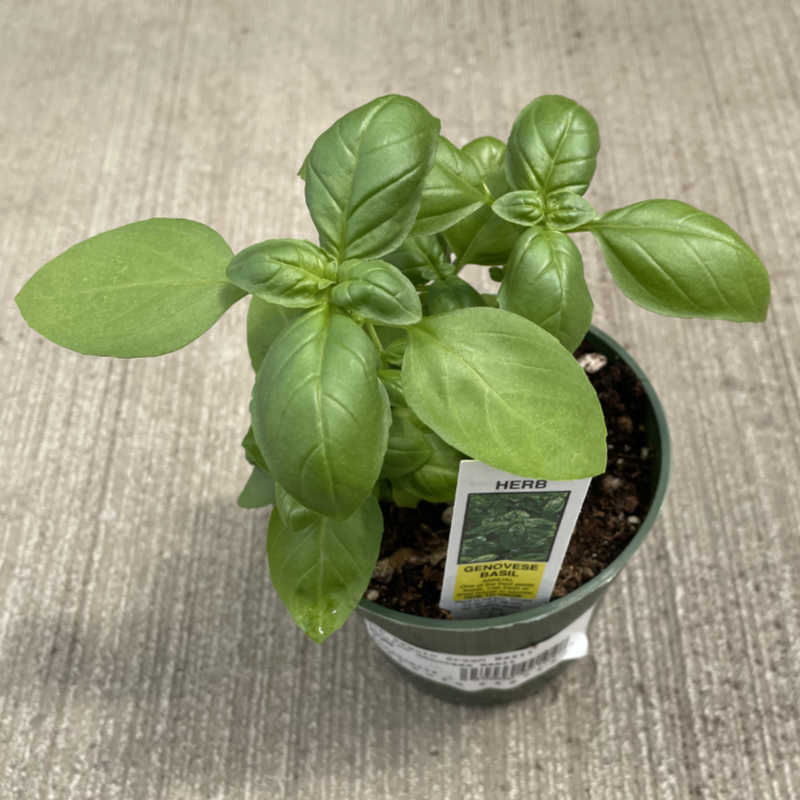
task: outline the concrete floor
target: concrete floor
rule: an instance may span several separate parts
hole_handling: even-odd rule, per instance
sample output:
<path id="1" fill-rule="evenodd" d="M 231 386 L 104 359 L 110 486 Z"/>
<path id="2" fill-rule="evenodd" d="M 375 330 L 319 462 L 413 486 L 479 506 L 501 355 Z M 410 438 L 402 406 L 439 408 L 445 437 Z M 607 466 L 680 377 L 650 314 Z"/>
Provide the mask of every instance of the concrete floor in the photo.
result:
<path id="1" fill-rule="evenodd" d="M 787 799 L 800 796 L 799 684 L 800 452 L 798 218 L 800 114 L 797 5 L 789 0 L 494 2 L 95 2 L 6 2 L 0 4 L 0 285 L 2 484 L 0 503 L 0 800 L 263 798 L 294 800 L 565 798 Z M 728 220 L 754 247 L 772 272 L 774 299 L 764 326 L 665 319 L 639 310 L 614 288 L 591 241 L 583 248 L 598 324 L 622 342 L 646 369 L 664 402 L 673 431 L 674 461 L 672 488 L 657 528 L 610 593 L 592 633 L 591 652 L 541 694 L 509 706 L 479 709 L 450 705 L 418 692 L 383 661 L 356 618 L 320 648 L 297 633 L 268 582 L 264 559 L 265 514 L 239 510 L 234 499 L 248 472 L 238 445 L 246 424 L 251 375 L 243 344 L 243 303 L 188 349 L 160 359 L 123 362 L 81 357 L 48 344 L 25 328 L 11 299 L 34 269 L 82 237 L 137 219 L 162 215 L 201 219 L 220 231 L 235 249 L 271 236 L 312 236 L 295 172 L 316 135 L 346 110 L 388 90 L 414 95 L 443 120 L 445 133 L 458 143 L 488 132 L 504 138 L 517 111 L 538 93 L 566 93 L 591 108 L 604 143 L 590 199 L 600 211 L 652 196 L 678 197 Z"/>

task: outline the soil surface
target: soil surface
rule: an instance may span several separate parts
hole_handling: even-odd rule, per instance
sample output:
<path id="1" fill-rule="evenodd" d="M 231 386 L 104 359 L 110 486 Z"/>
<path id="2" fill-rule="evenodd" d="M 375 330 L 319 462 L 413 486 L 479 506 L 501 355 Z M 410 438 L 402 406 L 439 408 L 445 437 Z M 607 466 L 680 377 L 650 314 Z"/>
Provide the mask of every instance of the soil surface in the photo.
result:
<path id="1" fill-rule="evenodd" d="M 608 430 L 608 464 L 606 473 L 593 479 L 562 565 L 552 597 L 561 597 L 588 581 L 614 560 L 635 534 L 648 508 L 654 457 L 648 450 L 644 426 L 646 399 L 643 387 L 632 371 L 622 362 L 608 361 L 582 346 L 575 352 L 599 396 Z M 380 557 L 365 597 L 389 608 L 425 617 L 448 618 L 450 613 L 439 608 L 438 602 L 441 590 L 449 530 L 448 505 L 421 502 L 417 509 L 400 508 L 390 503 L 382 503 L 385 527 Z"/>

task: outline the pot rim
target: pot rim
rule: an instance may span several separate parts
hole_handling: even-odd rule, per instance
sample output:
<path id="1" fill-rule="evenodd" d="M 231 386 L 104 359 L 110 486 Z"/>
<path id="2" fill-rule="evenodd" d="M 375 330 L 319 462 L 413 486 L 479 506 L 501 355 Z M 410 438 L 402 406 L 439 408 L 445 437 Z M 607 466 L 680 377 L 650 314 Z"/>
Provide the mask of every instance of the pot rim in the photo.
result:
<path id="1" fill-rule="evenodd" d="M 612 581 L 644 539 L 654 524 L 665 496 L 669 479 L 671 455 L 670 437 L 665 412 L 655 391 L 643 370 L 623 347 L 609 335 L 592 325 L 589 332 L 597 340 L 611 350 L 632 369 L 641 382 L 653 412 L 660 449 L 660 459 L 658 479 L 650 506 L 635 535 L 615 559 L 598 574 L 575 590 L 562 597 L 542 604 L 530 609 L 492 618 L 466 619 L 457 620 L 428 618 L 387 608 L 377 603 L 362 598 L 357 606 L 370 616 L 377 615 L 413 628 L 458 630 L 475 632 L 491 629 L 499 629 L 533 621 L 567 609 L 582 602 L 585 598 Z"/>

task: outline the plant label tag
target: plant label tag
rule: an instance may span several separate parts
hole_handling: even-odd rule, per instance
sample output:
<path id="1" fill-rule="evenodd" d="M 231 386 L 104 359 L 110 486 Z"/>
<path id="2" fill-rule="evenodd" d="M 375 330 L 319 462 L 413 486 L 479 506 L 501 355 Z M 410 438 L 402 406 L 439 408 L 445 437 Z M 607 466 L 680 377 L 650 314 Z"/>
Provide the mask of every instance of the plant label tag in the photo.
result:
<path id="1" fill-rule="evenodd" d="M 440 602 L 441 607 L 450 611 L 454 618 L 479 618 L 499 616 L 526 609 L 549 600 L 591 479 L 587 478 L 567 481 L 527 478 L 507 473 L 475 460 L 462 460 L 460 464 Z"/>
<path id="2" fill-rule="evenodd" d="M 588 653 L 589 645 L 587 631 L 594 608 L 594 604 L 565 628 L 543 642 L 515 651 L 482 655 L 462 655 L 429 650 L 411 644 L 390 633 L 369 620 L 365 620 L 367 631 L 374 642 L 388 658 L 400 667 L 428 680 L 470 692 L 491 689 L 510 690 L 543 675 L 564 661 L 582 658 Z"/>

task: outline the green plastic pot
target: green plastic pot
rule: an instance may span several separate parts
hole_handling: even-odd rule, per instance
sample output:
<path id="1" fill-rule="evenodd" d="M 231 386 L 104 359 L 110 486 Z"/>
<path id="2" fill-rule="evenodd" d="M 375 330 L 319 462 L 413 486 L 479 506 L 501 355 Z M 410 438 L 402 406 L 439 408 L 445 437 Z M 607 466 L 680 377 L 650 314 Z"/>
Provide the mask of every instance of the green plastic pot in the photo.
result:
<path id="1" fill-rule="evenodd" d="M 667 489 L 670 461 L 669 431 L 663 409 L 647 377 L 629 354 L 608 335 L 593 327 L 586 338 L 591 350 L 606 355 L 611 363 L 616 360 L 626 363 L 643 383 L 648 403 L 645 422 L 648 444 L 654 459 L 654 472 L 650 489 L 649 508 L 634 537 L 616 559 L 592 579 L 568 595 L 525 611 L 490 619 L 460 620 L 430 619 L 392 610 L 364 599 L 359 603 L 359 612 L 367 620 L 408 644 L 430 651 L 462 655 L 481 655 L 506 653 L 535 645 L 553 637 L 594 606 L 592 621 L 597 617 L 597 606 L 611 584 L 653 527 Z M 392 661 L 394 666 L 421 688 L 442 698 L 459 702 L 484 704 L 509 701 L 534 692 L 573 662 L 562 661 L 543 673 L 512 689 L 489 688 L 472 691 L 430 680 Z"/>

